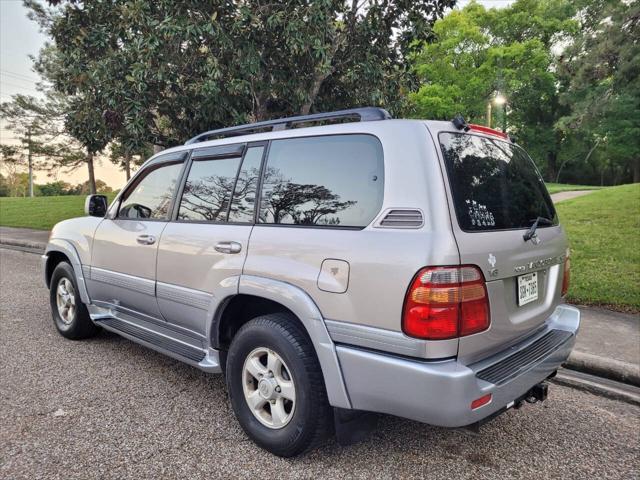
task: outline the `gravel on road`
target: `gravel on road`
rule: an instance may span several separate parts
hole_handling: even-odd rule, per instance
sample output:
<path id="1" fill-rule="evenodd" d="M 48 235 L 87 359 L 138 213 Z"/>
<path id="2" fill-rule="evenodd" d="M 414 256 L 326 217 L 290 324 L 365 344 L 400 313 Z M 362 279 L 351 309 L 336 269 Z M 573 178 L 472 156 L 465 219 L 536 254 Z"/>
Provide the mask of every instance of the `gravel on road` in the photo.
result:
<path id="1" fill-rule="evenodd" d="M 112 334 L 104 333 L 88 341 L 72 342 L 57 335 L 49 313 L 48 294 L 41 280 L 39 256 L 0 248 L 0 478 L 14 479 L 169 478 L 365 478 L 487 479 L 492 478 L 637 478 L 640 467 L 640 408 L 553 384 L 547 402 L 508 412 L 482 427 L 479 434 L 433 427 L 393 417 L 381 417 L 378 427 L 363 443 L 343 448 L 332 440 L 319 449 L 295 459 L 279 459 L 254 446 L 233 417 L 222 376 L 206 374 Z"/>

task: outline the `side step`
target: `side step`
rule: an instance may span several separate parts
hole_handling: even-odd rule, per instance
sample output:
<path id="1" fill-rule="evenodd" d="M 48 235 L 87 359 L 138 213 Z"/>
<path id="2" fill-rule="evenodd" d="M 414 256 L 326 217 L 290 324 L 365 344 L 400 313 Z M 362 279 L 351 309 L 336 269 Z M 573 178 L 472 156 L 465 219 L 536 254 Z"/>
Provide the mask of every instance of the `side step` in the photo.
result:
<path id="1" fill-rule="evenodd" d="M 198 363 L 204 360 L 206 355 L 203 350 L 152 332 L 116 318 L 111 317 L 98 320 L 96 324 L 103 326 L 107 329 L 122 333 L 153 345 L 159 348 Z"/>

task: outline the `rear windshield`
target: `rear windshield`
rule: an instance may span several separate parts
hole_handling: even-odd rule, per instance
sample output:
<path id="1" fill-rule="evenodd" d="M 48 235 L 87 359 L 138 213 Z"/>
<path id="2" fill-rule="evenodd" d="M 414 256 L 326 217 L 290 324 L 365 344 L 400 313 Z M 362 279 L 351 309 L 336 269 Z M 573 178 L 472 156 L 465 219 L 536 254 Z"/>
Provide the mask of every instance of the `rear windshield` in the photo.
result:
<path id="1" fill-rule="evenodd" d="M 538 216 L 547 218 L 557 225 L 557 215 L 543 181 L 530 157 L 520 148 L 506 141 L 462 133 L 440 133 L 439 138 L 451 187 L 457 218 L 461 229 L 468 231 L 484 231 L 529 228 Z"/>

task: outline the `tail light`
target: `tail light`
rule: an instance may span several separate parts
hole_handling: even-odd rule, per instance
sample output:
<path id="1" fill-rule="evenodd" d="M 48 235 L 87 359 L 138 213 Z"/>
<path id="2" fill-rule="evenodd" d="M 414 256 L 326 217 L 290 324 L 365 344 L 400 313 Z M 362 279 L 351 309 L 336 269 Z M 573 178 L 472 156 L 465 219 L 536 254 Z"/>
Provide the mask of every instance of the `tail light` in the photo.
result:
<path id="1" fill-rule="evenodd" d="M 568 248 L 566 252 L 566 257 L 564 263 L 564 269 L 562 286 L 561 295 L 563 297 L 567 295 L 570 284 L 570 252 Z"/>
<path id="2" fill-rule="evenodd" d="M 443 340 L 477 333 L 488 328 L 490 323 L 488 298 L 483 274 L 476 266 L 461 266 L 459 267 L 428 267 L 419 271 L 412 282 L 406 295 L 402 321 L 403 330 L 408 336 L 431 340 Z"/>

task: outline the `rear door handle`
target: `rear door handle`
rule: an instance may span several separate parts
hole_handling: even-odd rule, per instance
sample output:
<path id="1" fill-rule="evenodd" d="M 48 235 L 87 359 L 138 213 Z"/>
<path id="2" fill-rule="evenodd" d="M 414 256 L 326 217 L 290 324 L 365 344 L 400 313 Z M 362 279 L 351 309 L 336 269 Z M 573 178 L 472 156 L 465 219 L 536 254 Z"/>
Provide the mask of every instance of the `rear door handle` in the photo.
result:
<path id="1" fill-rule="evenodd" d="M 154 236 L 150 235 L 139 235 L 136 240 L 139 244 L 146 245 L 151 245 L 155 243 L 156 239 Z"/>
<path id="2" fill-rule="evenodd" d="M 233 241 L 227 241 L 223 242 L 216 244 L 214 248 L 217 252 L 231 254 L 235 254 L 240 253 L 242 249 L 242 245 L 240 243 Z"/>

